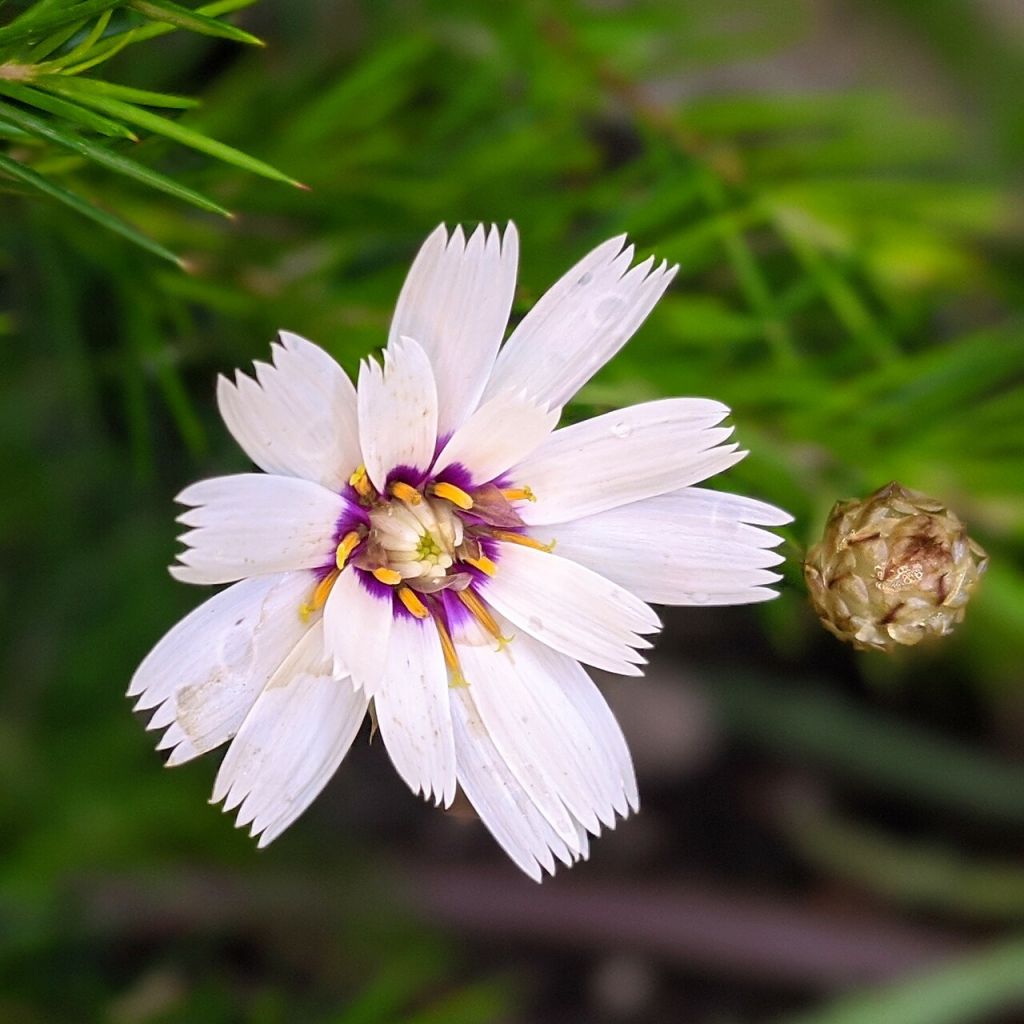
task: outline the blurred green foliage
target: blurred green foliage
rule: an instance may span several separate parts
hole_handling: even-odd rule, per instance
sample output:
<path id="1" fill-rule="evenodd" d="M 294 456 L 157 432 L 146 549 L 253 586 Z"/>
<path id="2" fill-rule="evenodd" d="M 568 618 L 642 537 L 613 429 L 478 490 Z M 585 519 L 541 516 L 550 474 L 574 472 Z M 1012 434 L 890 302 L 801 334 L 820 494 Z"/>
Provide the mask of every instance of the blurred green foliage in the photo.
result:
<path id="1" fill-rule="evenodd" d="M 275 883 L 245 840 L 203 805 L 214 769 L 206 762 L 166 776 L 121 695 L 137 659 L 199 597 L 166 578 L 174 545 L 170 498 L 189 479 L 245 467 L 215 416 L 214 376 L 262 357 L 281 326 L 318 340 L 352 370 L 359 356 L 383 343 L 392 305 L 414 249 L 436 222 L 517 221 L 523 252 L 517 316 L 586 248 L 621 230 L 682 268 L 675 285 L 635 340 L 582 394 L 571 416 L 665 394 L 711 394 L 731 404 L 739 441 L 753 453 L 720 484 L 791 509 L 787 593 L 769 608 L 727 621 L 771 638 L 780 675 L 827 651 L 839 677 L 862 676 L 878 696 L 937 674 L 977 710 L 981 745 L 1019 699 L 1024 643 L 1024 309 L 1020 211 L 1013 187 L 1022 118 L 1013 83 L 1023 60 L 965 2 L 895 5 L 902 21 L 885 21 L 896 54 L 904 37 L 952 65 L 965 110 L 846 82 L 826 91 L 719 86 L 721 69 L 764 62 L 806 38 L 816 14 L 810 1 L 593 4 L 564 0 L 485 5 L 466 0 L 368 3 L 264 2 L 241 20 L 269 49 L 243 48 L 239 33 L 170 32 L 168 10 L 185 29 L 214 31 L 166 3 L 84 4 L 68 24 L 66 2 L 43 0 L 47 36 L 0 11 L 0 64 L 54 42 L 52 82 L 0 82 L 0 331 L 5 353 L 0 385 L 3 690 L 0 699 L 0 1020 L 142 1022 L 485 1022 L 514 995 L 501 978 L 466 985 L 459 952 L 406 924 L 351 919 L 324 950 L 236 949 L 213 921 L 159 943 L 159 926 L 110 936 L 79 900 L 95 878 L 183 865 Z M 831 649 L 803 603 L 798 563 L 834 500 L 867 493 L 891 478 L 950 502 L 992 556 L 991 571 L 960 632 L 932 661 L 857 659 Z M 866 787 L 970 811 L 999 800 L 1019 811 L 1024 775 L 994 752 L 960 751 L 979 787 L 949 778 L 948 747 L 822 697 L 813 685 L 795 693 L 737 688 L 722 693 L 722 718 L 731 733 L 770 748 L 811 736 L 799 756 L 857 774 Z M 354 813 L 341 829 L 311 815 L 265 857 L 300 874 L 309 862 L 372 879 L 373 840 L 353 835 Z M 821 1021 L 938 1020 L 905 1010 L 819 1017 Z M 280 166 L 309 183 L 309 194 L 251 176 Z M 1024 968 L 1017 944 L 1000 953 L 993 971 Z M 929 1007 L 935 992 L 915 987 L 899 997 Z M 969 25 L 971 45 L 958 48 L 952 25 Z M 346 797 L 356 799 L 360 783 L 343 770 Z M 80 218 L 68 195 L 99 212 Z M 158 258 L 183 255 L 188 274 Z M 243 4 L 200 7 L 212 17 Z M 901 774 L 908 743 L 915 771 Z M 198 109 L 177 94 L 202 94 Z"/>

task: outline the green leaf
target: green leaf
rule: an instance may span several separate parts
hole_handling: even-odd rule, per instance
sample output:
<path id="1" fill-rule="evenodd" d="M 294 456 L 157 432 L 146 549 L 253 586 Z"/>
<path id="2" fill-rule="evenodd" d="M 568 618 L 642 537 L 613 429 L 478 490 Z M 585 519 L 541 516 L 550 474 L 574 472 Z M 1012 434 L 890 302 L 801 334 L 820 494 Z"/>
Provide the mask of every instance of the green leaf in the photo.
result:
<path id="1" fill-rule="evenodd" d="M 45 10 L 40 13 L 31 10 L 10 24 L 0 28 L 0 47 L 45 35 L 55 29 L 70 23 L 86 20 L 96 15 L 123 5 L 126 0 L 82 0 L 82 2 L 53 10 Z"/>
<path id="2" fill-rule="evenodd" d="M 107 136 L 138 141 L 138 137 L 129 129 L 123 125 L 95 112 L 69 101 L 21 84 L 0 80 L 0 92 L 23 103 L 31 105 Z"/>
<path id="3" fill-rule="evenodd" d="M 305 185 L 264 162 L 173 121 L 112 97 L 76 95 L 80 101 L 106 113 L 165 137 L 247 171 L 274 180 L 284 182 L 301 189 L 307 189 Z M 47 84 L 52 91 L 68 92 L 65 86 L 54 80 Z"/>
<path id="4" fill-rule="evenodd" d="M 0 102 L 0 116 L 26 131 L 77 153 L 116 172 L 203 209 L 229 217 L 232 213 L 213 200 L 139 163 L 69 131 L 59 129 L 15 107 Z"/>
<path id="5" fill-rule="evenodd" d="M 234 26 L 181 6 L 168 0 L 129 0 L 129 7 L 151 20 L 166 22 L 180 28 L 203 34 L 227 39 L 251 45 L 264 46 L 264 42 L 257 37 Z"/>
<path id="6" fill-rule="evenodd" d="M 818 1011 L 785 1018 L 785 1024 L 969 1024 L 992 1019 L 992 1015 L 1001 1010 L 1019 1009 L 1024 999 L 1024 940 L 1018 937 L 973 956 L 951 964 L 944 964 L 927 974 L 868 993 L 848 996 Z"/>
<path id="7" fill-rule="evenodd" d="M 80 92 L 93 95 L 108 96 L 134 103 L 151 106 L 180 109 L 191 109 L 199 106 L 199 101 L 192 98 L 172 94 L 149 91 L 102 80 L 76 77 L 40 75 L 35 80 L 38 85 L 46 87 L 55 81 L 65 93 Z"/>
<path id="8" fill-rule="evenodd" d="M 151 253 L 180 267 L 184 266 L 180 258 L 121 219 L 97 207 L 82 197 L 54 183 L 23 164 L 0 153 L 0 171 L 73 209 L 77 212 L 138 245 Z"/>
<path id="9" fill-rule="evenodd" d="M 91 53 L 79 63 L 67 66 L 66 75 L 76 75 L 113 57 L 128 45 L 152 39 L 178 30 L 178 26 L 163 22 L 151 22 L 112 35 L 98 43 Z M 194 13 L 214 17 L 250 6 L 257 0 L 220 0 L 218 2 L 200 7 Z"/>

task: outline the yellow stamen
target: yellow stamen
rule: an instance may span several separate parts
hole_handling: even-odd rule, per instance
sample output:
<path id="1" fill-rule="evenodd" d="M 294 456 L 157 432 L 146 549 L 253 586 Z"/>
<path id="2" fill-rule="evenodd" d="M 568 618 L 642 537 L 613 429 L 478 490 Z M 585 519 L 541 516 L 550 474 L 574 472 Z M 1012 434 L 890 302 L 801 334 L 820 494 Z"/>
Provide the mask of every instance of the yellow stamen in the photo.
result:
<path id="1" fill-rule="evenodd" d="M 309 602 L 300 605 L 299 612 L 302 621 L 308 621 L 309 617 L 324 606 L 339 575 L 338 570 L 331 570 L 317 585 Z"/>
<path id="2" fill-rule="evenodd" d="M 427 608 L 417 595 L 408 586 L 401 586 L 398 590 L 398 596 L 402 603 L 409 612 L 416 617 L 422 619 L 428 618 L 430 614 Z"/>
<path id="3" fill-rule="evenodd" d="M 537 498 L 532 490 L 528 485 L 521 488 L 507 489 L 502 491 L 503 496 L 509 501 L 518 501 L 523 500 L 531 502 L 536 502 Z"/>
<path id="4" fill-rule="evenodd" d="M 492 535 L 495 539 L 509 542 L 549 553 L 553 551 L 556 545 L 556 541 L 554 540 L 547 544 L 545 544 L 530 536 L 513 532 L 500 530 L 493 530 Z"/>
<path id="5" fill-rule="evenodd" d="M 349 557 L 354 549 L 358 546 L 362 539 L 357 531 L 349 531 L 342 539 L 337 548 L 336 555 L 336 565 L 339 570 L 343 569 Z"/>
<path id="6" fill-rule="evenodd" d="M 387 585 L 396 585 L 402 582 L 402 577 L 400 573 L 395 570 L 384 567 L 377 567 L 372 572 L 373 576 L 380 582 Z"/>
<path id="7" fill-rule="evenodd" d="M 511 640 L 504 637 L 498 624 L 486 606 L 471 588 L 456 592 L 459 598 L 481 626 L 503 645 Z"/>
<path id="8" fill-rule="evenodd" d="M 421 503 L 422 499 L 420 492 L 411 486 L 401 481 L 396 481 L 390 487 L 391 491 L 394 496 L 407 503 L 413 505 L 417 505 Z"/>
<path id="9" fill-rule="evenodd" d="M 453 484 L 443 482 L 434 484 L 432 490 L 436 496 L 449 501 L 458 507 L 464 510 L 468 510 L 472 508 L 474 503 L 470 495 Z"/>
<path id="10" fill-rule="evenodd" d="M 349 483 L 361 497 L 370 497 L 373 492 L 373 487 L 367 473 L 365 465 L 360 465 L 349 478 Z"/>
<path id="11" fill-rule="evenodd" d="M 467 685 L 467 681 L 463 675 L 455 646 L 447 629 L 440 617 L 434 616 L 434 622 L 440 641 L 445 662 L 450 674 L 449 685 L 453 687 Z"/>
<path id="12" fill-rule="evenodd" d="M 483 555 L 478 558 L 464 558 L 462 560 L 476 568 L 487 576 L 492 577 L 496 574 L 497 567 L 491 559 Z"/>

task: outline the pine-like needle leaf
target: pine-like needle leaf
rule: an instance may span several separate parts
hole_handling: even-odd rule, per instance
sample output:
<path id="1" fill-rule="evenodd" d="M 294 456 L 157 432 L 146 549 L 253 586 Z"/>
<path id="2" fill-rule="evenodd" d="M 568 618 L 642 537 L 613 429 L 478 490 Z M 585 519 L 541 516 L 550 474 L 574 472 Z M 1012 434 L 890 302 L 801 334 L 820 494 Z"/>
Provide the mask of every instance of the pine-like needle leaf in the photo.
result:
<path id="1" fill-rule="evenodd" d="M 121 219 L 94 205 L 82 197 L 56 184 L 23 164 L 0 153 L 0 172 L 5 174 L 58 201 L 106 228 L 117 233 L 155 255 L 183 268 L 184 264 L 180 258 Z"/>
<path id="2" fill-rule="evenodd" d="M 77 153 L 116 172 L 203 209 L 230 217 L 232 213 L 213 200 L 135 161 L 68 130 L 60 129 L 20 109 L 0 101 L 0 117 L 32 134 Z"/>

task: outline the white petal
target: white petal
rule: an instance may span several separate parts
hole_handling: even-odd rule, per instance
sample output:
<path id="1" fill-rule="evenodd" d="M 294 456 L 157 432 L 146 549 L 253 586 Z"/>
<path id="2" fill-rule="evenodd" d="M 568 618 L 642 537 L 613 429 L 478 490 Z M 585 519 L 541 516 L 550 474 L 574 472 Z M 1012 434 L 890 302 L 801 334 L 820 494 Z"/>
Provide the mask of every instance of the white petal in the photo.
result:
<path id="1" fill-rule="evenodd" d="M 380 684 L 386 662 L 393 617 L 391 598 L 370 593 L 362 583 L 356 569 L 349 568 L 341 573 L 334 585 L 324 608 L 325 649 L 335 659 L 335 672 L 348 671 L 351 675 L 355 686 L 363 689 L 372 698 Z"/>
<path id="2" fill-rule="evenodd" d="M 432 622 L 397 616 L 393 620 L 384 677 L 374 697 L 378 728 L 395 768 L 412 790 L 448 807 L 455 795 L 455 755 L 448 695 L 448 675 L 437 631 Z"/>
<path id="3" fill-rule="evenodd" d="M 178 517 L 180 523 L 193 528 L 178 538 L 189 547 L 177 556 L 182 565 L 171 567 L 171 574 L 180 581 L 202 584 L 223 583 L 254 575 L 317 567 L 333 562 L 335 547 L 334 539 L 338 518 L 351 507 L 343 497 L 315 483 L 301 479 L 260 474 L 245 474 L 207 479 L 186 488 L 175 500 L 193 507 Z"/>
<path id="4" fill-rule="evenodd" d="M 625 235 L 604 242 L 565 274 L 539 301 L 515 329 L 499 354 L 484 397 L 508 390 L 525 390 L 534 400 L 556 408 L 563 406 L 630 339 L 669 285 L 678 268 L 662 264 L 654 270 L 652 258 L 629 270 L 633 257 L 633 246 L 624 247 Z"/>
<path id="5" fill-rule="evenodd" d="M 334 774 L 351 745 L 366 714 L 368 701 L 364 693 L 354 690 L 349 680 L 335 677 L 324 651 L 322 622 L 316 622 L 308 631 L 256 700 L 224 758 L 214 788 L 213 803 L 225 799 L 225 811 L 238 807 L 237 826 L 251 825 L 251 835 L 261 834 L 261 848 L 284 831 L 311 803 Z"/>
<path id="6" fill-rule="evenodd" d="M 536 450 L 558 423 L 558 410 L 549 411 L 519 395 L 509 393 L 492 398 L 481 406 L 454 434 L 439 455 L 433 470 L 435 474 L 453 464 L 461 465 L 468 471 L 474 483 L 481 484 L 495 479 L 512 465 Z"/>
<path id="7" fill-rule="evenodd" d="M 220 376 L 217 393 L 220 412 L 233 436 L 252 461 L 266 472 L 309 479 L 337 491 L 360 462 L 357 425 L 355 388 L 339 364 L 323 349 L 297 335 L 282 331 L 278 334 L 280 343 L 272 346 L 273 365 L 256 363 L 257 381 L 239 372 L 234 383 Z"/>
<path id="8" fill-rule="evenodd" d="M 728 414 L 728 408 L 712 400 L 681 398 L 642 403 L 557 430 L 535 453 L 509 471 L 509 476 L 517 485 L 530 487 L 538 500 L 518 510 L 527 523 L 543 524 L 563 522 L 690 485 L 732 466 L 747 453 L 737 451 L 735 444 L 723 445 L 733 429 L 714 426 Z"/>
<path id="9" fill-rule="evenodd" d="M 358 389 L 359 433 L 364 462 L 370 478 L 379 491 L 384 491 L 389 472 L 402 465 L 423 475 L 434 457 L 437 437 L 437 397 L 434 376 L 428 357 L 417 342 L 404 337 L 385 350 L 383 371 L 374 359 L 361 362 Z"/>
<path id="10" fill-rule="evenodd" d="M 555 869 L 555 857 L 567 864 L 573 863 L 580 855 L 570 849 L 539 810 L 525 787 L 519 782 L 497 749 L 474 703 L 472 687 L 458 686 L 450 689 L 459 785 L 492 835 L 516 864 L 528 875 L 538 881 L 542 879 L 542 869 L 553 875 Z"/>
<path id="11" fill-rule="evenodd" d="M 600 690 L 578 662 L 543 645 L 535 644 L 534 655 L 547 670 L 546 684 L 558 689 L 603 750 L 610 765 L 614 765 L 612 788 L 617 812 L 624 818 L 628 812 L 617 800 L 619 792 L 624 797 L 629 809 L 639 810 L 639 794 L 634 768 L 626 740 L 616 719 Z"/>
<path id="12" fill-rule="evenodd" d="M 614 827 L 616 813 L 629 813 L 618 764 L 606 751 L 552 677 L 566 670 L 562 661 L 546 656 L 544 645 L 521 634 L 497 651 L 491 646 L 470 646 L 458 650 L 462 668 L 482 723 L 509 770 L 532 797 L 538 809 L 575 854 L 579 852 L 577 824 L 596 834 L 604 826 Z M 564 811 L 568 811 L 572 820 L 566 821 Z"/>
<path id="13" fill-rule="evenodd" d="M 298 642 L 308 627 L 300 619 L 299 608 L 315 584 L 312 573 L 301 572 L 257 577 L 237 583 L 206 601 L 170 630 L 139 665 L 127 694 L 137 698 L 136 709 L 157 708 L 147 728 L 169 727 L 160 748 L 175 747 L 168 763 L 180 763 L 217 746 L 233 736 L 261 690 Z"/>
<path id="14" fill-rule="evenodd" d="M 577 563 L 555 555 L 514 544 L 501 543 L 496 557 L 497 573 L 483 584 L 482 593 L 488 603 L 522 630 L 570 657 L 609 671 L 630 675 L 642 674 L 636 666 L 645 660 L 635 650 L 651 646 L 640 634 L 651 633 L 660 628 L 659 620 L 651 608 L 628 591 Z"/>
<path id="15" fill-rule="evenodd" d="M 390 331 L 389 348 L 403 337 L 415 338 L 430 358 L 437 383 L 439 435 L 443 437 L 457 429 L 478 405 L 506 327 L 515 288 L 518 257 L 518 236 L 514 225 L 509 223 L 501 239 L 495 226 L 485 235 L 483 226 L 478 227 L 467 244 L 460 226 L 448 237 L 444 225 L 439 226 L 424 243 L 411 268 L 400 295 Z"/>
<path id="16" fill-rule="evenodd" d="M 767 568 L 783 562 L 783 557 L 771 550 L 782 538 L 743 521 L 750 518 L 780 522 L 788 521 L 786 514 L 770 506 L 731 495 L 692 487 L 550 527 L 560 555 L 585 565 L 648 601 L 666 604 L 709 605 L 748 603 L 775 597 L 775 593 L 764 588 L 782 578 Z"/>

